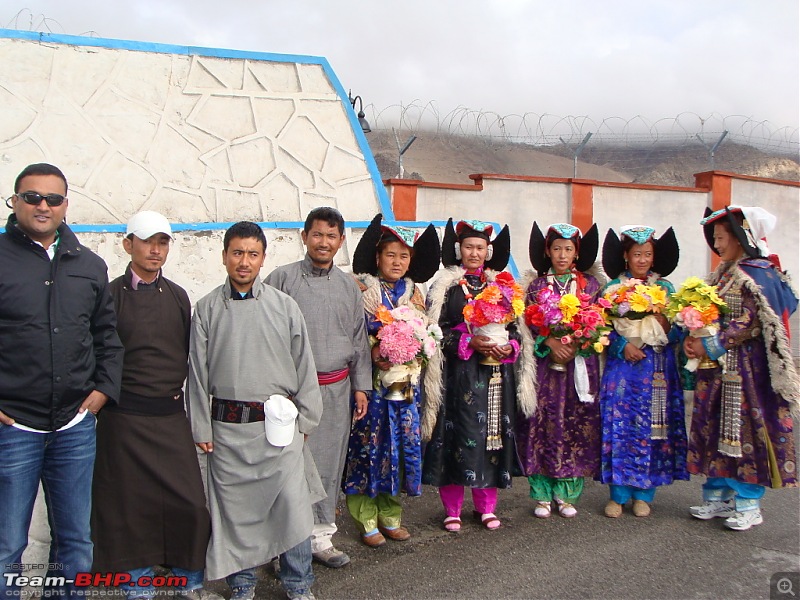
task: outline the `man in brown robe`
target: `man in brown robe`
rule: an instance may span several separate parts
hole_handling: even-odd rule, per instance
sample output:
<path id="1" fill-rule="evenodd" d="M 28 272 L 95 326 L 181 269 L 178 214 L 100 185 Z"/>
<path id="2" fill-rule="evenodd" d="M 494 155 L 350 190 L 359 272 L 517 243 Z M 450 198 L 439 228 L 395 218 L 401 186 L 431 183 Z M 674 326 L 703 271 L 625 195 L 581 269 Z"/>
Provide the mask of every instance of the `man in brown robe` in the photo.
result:
<path id="1" fill-rule="evenodd" d="M 163 276 L 161 269 L 169 253 L 172 231 L 166 218 L 154 211 L 144 211 L 132 216 L 122 245 L 132 259 L 124 274 L 111 282 L 110 289 L 118 317 L 118 332 L 125 349 L 121 396 L 117 405 L 109 405 L 98 415 L 96 460 L 93 490 L 92 535 L 95 546 L 93 569 L 99 572 L 128 571 L 134 583 L 142 577 L 153 577 L 153 565 L 171 566 L 173 576 L 185 578 L 177 591 L 180 596 L 197 600 L 221 599 L 218 595 L 203 589 L 205 555 L 210 534 L 210 523 L 195 446 L 185 412 L 182 387 L 187 374 L 191 309 L 188 296 L 184 289 Z M 120 588 L 130 598 L 150 598 L 156 591 L 150 584 Z"/>

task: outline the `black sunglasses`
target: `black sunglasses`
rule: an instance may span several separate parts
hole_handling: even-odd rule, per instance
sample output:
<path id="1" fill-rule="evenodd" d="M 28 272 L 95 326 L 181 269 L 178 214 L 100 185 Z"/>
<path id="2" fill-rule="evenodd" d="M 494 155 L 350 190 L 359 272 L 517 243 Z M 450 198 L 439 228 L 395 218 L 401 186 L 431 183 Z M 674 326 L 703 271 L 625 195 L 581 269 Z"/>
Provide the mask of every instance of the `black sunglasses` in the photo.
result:
<path id="1" fill-rule="evenodd" d="M 49 207 L 55 207 L 60 206 L 65 201 L 65 196 L 58 194 L 52 194 L 42 195 L 37 192 L 31 191 L 18 193 L 15 195 L 26 203 L 37 207 L 44 199 Z"/>

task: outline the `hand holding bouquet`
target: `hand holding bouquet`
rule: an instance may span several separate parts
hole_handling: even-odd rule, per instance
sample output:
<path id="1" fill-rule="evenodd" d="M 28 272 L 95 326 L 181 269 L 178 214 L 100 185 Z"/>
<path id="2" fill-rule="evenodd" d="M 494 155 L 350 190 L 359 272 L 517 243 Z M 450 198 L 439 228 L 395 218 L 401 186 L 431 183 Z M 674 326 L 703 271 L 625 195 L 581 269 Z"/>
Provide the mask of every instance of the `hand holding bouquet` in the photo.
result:
<path id="1" fill-rule="evenodd" d="M 668 340 L 665 329 L 668 325 L 666 318 L 654 316 L 661 315 L 667 306 L 667 291 L 657 284 L 648 285 L 637 279 L 630 279 L 625 282 L 609 287 L 602 299 L 609 303 L 607 318 L 608 322 L 613 323 L 615 330 L 630 343 L 641 349 L 645 344 L 651 346 L 665 346 Z"/>
<path id="2" fill-rule="evenodd" d="M 470 331 L 476 335 L 484 335 L 500 347 L 508 343 L 508 332 L 505 326 L 524 313 L 524 292 L 508 272 L 500 272 L 493 281 L 488 283 L 485 288 L 465 305 L 462 311 L 465 323 Z M 495 358 L 488 357 L 481 361 L 485 364 L 499 364 Z"/>
<path id="3" fill-rule="evenodd" d="M 717 335 L 719 331 L 719 321 L 720 315 L 728 312 L 728 308 L 724 300 L 718 296 L 716 286 L 707 284 L 701 279 L 697 277 L 690 277 L 683 283 L 678 291 L 671 295 L 666 311 L 669 318 L 673 319 L 676 324 L 689 332 L 692 337 L 709 337 Z M 686 366 L 687 370 L 692 371 L 701 366 L 699 359 L 690 359 Z"/>
<path id="4" fill-rule="evenodd" d="M 377 334 L 380 355 L 390 362 L 393 367 L 380 373 L 381 381 L 386 388 L 398 383 L 414 385 L 418 382 L 422 367 L 437 353 L 443 336 L 439 324 L 427 324 L 424 318 L 415 310 L 407 306 L 401 306 L 391 310 L 382 305 L 375 311 L 375 317 L 382 325 Z"/>
<path id="5" fill-rule="evenodd" d="M 606 326 L 605 312 L 608 302 L 602 299 L 595 303 L 591 303 L 591 296 L 581 293 L 559 295 L 549 288 L 543 288 L 536 295 L 535 302 L 525 309 L 525 323 L 537 327 L 540 336 L 557 338 L 564 344 L 575 344 L 579 355 L 586 356 L 592 353 L 601 353 L 608 342 L 610 327 Z"/>

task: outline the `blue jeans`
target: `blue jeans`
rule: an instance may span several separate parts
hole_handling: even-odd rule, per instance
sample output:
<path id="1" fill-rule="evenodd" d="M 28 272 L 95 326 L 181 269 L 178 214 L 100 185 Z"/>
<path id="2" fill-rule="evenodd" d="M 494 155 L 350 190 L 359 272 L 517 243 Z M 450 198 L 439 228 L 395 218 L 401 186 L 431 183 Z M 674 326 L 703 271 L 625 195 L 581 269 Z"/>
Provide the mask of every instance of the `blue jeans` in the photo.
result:
<path id="1" fill-rule="evenodd" d="M 311 537 L 310 537 L 279 556 L 280 572 L 278 576 L 286 592 L 292 594 L 303 594 L 309 591 L 314 581 L 312 566 Z M 255 587 L 256 583 L 255 569 L 246 569 L 226 577 L 226 581 L 231 589 L 236 588 L 246 589 Z"/>
<path id="2" fill-rule="evenodd" d="M 286 593 L 302 595 L 309 591 L 314 581 L 314 577 L 312 569 L 312 558 L 311 539 L 310 537 L 279 556 L 280 570 L 279 578 Z"/>
<path id="3" fill-rule="evenodd" d="M 51 533 L 49 567 L 46 576 L 74 579 L 76 573 L 91 571 L 93 546 L 90 536 L 91 491 L 95 452 L 95 434 L 96 418 L 89 413 L 80 423 L 63 432 L 35 433 L 0 424 L 0 535 L 0 573 L 21 573 L 21 557 L 27 545 L 29 529 L 40 480 L 43 487 Z M 78 596 L 74 585 L 69 584 L 45 590 L 53 595 Z M 0 577 L 0 598 L 19 589 L 14 583 L 8 585 L 5 578 Z M 6 568 L 11 563 L 15 568 Z"/>
<path id="4" fill-rule="evenodd" d="M 204 569 L 192 571 L 176 567 L 171 567 L 172 576 L 182 577 L 186 577 L 187 581 L 186 585 L 177 589 L 183 592 L 188 592 L 194 590 L 203 588 L 204 580 Z M 146 586 L 123 586 L 121 588 L 126 597 L 131 599 L 136 598 L 153 598 L 157 591 L 153 585 Z M 154 567 L 143 567 L 127 571 L 131 576 L 131 581 L 136 582 L 142 577 L 146 576 L 152 579 L 154 572 Z"/>

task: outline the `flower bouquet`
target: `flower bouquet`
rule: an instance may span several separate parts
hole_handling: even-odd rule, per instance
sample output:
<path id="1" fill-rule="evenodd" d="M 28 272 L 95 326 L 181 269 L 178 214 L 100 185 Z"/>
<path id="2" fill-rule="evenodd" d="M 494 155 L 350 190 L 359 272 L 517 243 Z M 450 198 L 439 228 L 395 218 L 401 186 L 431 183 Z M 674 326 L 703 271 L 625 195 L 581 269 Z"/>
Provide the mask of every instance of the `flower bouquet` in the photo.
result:
<path id="1" fill-rule="evenodd" d="M 522 289 L 508 272 L 499 272 L 493 282 L 488 283 L 485 288 L 465 305 L 462 312 L 465 323 L 470 331 L 476 335 L 482 335 L 486 336 L 499 345 L 505 345 L 508 341 L 508 332 L 505 326 L 524 313 L 524 294 Z M 480 361 L 484 364 L 498 364 L 494 358 L 487 357 Z"/>
<path id="2" fill-rule="evenodd" d="M 380 372 L 381 382 L 389 391 L 385 397 L 390 400 L 409 400 L 409 384 L 414 385 L 418 382 L 422 368 L 436 353 L 443 337 L 441 329 L 437 324 L 427 324 L 419 312 L 407 306 L 401 306 L 390 310 L 381 304 L 376 311 L 375 317 L 382 325 L 377 334 L 380 355 L 393 365 L 387 370 Z"/>
<path id="3" fill-rule="evenodd" d="M 662 313 L 666 309 L 667 303 L 667 294 L 665 289 L 655 284 L 649 285 L 638 279 L 630 279 L 626 282 L 609 287 L 602 299 L 609 303 L 607 315 L 608 322 L 613 323 L 615 330 L 639 349 L 646 344 L 652 346 L 664 346 L 667 342 L 667 337 L 661 324 L 653 315 Z"/>
<path id="4" fill-rule="evenodd" d="M 718 296 L 716 286 L 707 284 L 701 279 L 697 277 L 690 277 L 683 283 L 678 291 L 671 295 L 666 311 L 668 316 L 679 326 L 688 331 L 692 337 L 709 337 L 717 335 L 719 331 L 719 323 L 720 315 L 728 312 L 728 307 L 724 300 Z M 718 363 L 705 357 L 702 361 L 698 359 L 689 359 L 685 368 L 691 372 L 699 368 L 714 368 Z"/>
<path id="5" fill-rule="evenodd" d="M 525 321 L 527 325 L 537 327 L 541 338 L 549 337 L 558 338 L 564 344 L 577 344 L 577 355 L 587 356 L 593 353 L 600 353 L 609 342 L 608 335 L 611 329 L 606 324 L 605 312 L 608 307 L 608 302 L 601 298 L 597 303 L 591 303 L 591 296 L 581 293 L 559 295 L 549 288 L 542 288 L 536 295 L 535 302 L 525 309 Z M 559 371 L 566 371 L 566 366 L 552 361 L 549 368 Z"/>

